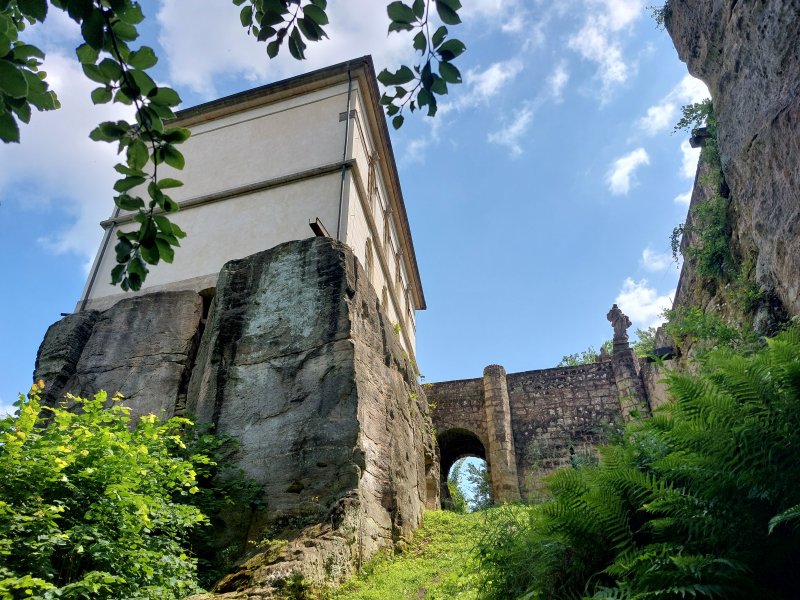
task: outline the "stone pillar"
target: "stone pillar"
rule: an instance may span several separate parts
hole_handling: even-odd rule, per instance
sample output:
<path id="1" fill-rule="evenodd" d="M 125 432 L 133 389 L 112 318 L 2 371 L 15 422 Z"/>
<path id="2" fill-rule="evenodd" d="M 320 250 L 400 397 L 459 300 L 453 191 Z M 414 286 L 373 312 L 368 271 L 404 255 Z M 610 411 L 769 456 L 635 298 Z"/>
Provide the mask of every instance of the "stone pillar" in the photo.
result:
<path id="1" fill-rule="evenodd" d="M 521 500 L 516 465 L 516 459 L 511 422 L 511 414 L 505 369 L 499 365 L 488 365 L 484 371 L 484 405 L 488 435 L 488 446 L 486 450 L 486 458 L 491 480 L 493 502 L 515 502 Z"/>
<path id="2" fill-rule="evenodd" d="M 611 322 L 614 329 L 612 363 L 623 418 L 627 421 L 636 416 L 649 416 L 650 410 L 646 390 L 638 366 L 638 360 L 629 345 L 627 331 L 631 324 L 629 319 L 614 303 L 606 318 Z"/>

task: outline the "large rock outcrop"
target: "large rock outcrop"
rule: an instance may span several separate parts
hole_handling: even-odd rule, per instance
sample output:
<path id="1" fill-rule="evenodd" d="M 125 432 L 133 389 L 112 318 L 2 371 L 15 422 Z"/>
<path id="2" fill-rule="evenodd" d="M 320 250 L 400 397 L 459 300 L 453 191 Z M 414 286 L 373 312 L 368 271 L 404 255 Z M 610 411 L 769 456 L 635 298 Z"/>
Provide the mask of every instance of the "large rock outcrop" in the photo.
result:
<path id="1" fill-rule="evenodd" d="M 204 315 L 204 299 L 193 292 L 162 292 L 126 299 L 103 312 L 73 314 L 51 327 L 40 349 L 35 377 L 44 379 L 53 402 L 66 393 L 87 394 L 102 388 L 123 393 L 136 416 L 153 412 L 168 417 L 184 410 L 198 421 L 212 423 L 217 432 L 235 437 L 240 443 L 229 459 L 262 485 L 266 511 L 251 514 L 246 507 L 231 511 L 223 538 L 244 551 L 237 570 L 219 583 L 217 590 L 233 597 L 270 597 L 273 586 L 297 573 L 316 583 L 340 581 L 380 549 L 397 544 L 420 524 L 424 506 L 437 507 L 438 464 L 428 406 L 411 364 L 390 324 L 381 311 L 377 296 L 349 248 L 325 237 L 293 242 L 224 265 L 208 315 Z"/>
<path id="2" fill-rule="evenodd" d="M 704 81 L 710 90 L 718 123 L 718 139 L 724 176 L 731 193 L 732 245 L 739 256 L 755 258 L 755 280 L 765 290 L 774 294 L 790 315 L 800 314 L 800 109 L 800 0 L 669 0 L 665 14 L 665 23 L 680 57 L 686 63 L 690 73 Z"/>

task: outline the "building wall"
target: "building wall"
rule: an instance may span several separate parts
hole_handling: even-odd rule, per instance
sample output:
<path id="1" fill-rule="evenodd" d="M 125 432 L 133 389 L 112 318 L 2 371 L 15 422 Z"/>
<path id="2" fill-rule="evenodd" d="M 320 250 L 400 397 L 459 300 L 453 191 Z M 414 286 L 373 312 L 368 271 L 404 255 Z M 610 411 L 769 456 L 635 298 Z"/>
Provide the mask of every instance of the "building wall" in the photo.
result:
<path id="1" fill-rule="evenodd" d="M 308 224 L 318 218 L 331 236 L 347 243 L 366 270 L 389 321 L 400 326 L 400 343 L 413 359 L 415 347 L 415 307 L 410 290 L 410 281 L 401 246 L 386 180 L 389 172 L 375 157 L 384 151 L 369 123 L 371 92 L 361 88 L 361 79 L 353 77 L 351 87 L 347 80 L 272 103 L 200 119 L 188 120 L 193 135 L 181 148 L 187 163 L 182 172 L 160 164 L 158 176 L 180 178 L 184 186 L 170 190 L 173 200 L 181 204 L 181 210 L 169 217 L 187 233 L 171 264 L 150 265 L 148 277 L 140 293 L 184 289 L 199 291 L 213 286 L 221 267 L 228 261 L 244 257 L 288 241 L 304 239 L 315 235 Z M 131 213 L 122 213 L 111 220 L 107 245 L 99 251 L 93 269 L 78 308 L 106 309 L 128 295 L 109 282 L 115 262 L 116 232 L 134 229 L 138 224 L 126 219 Z M 144 189 L 133 191 L 146 198 Z M 344 119 L 349 105 L 351 118 Z"/>

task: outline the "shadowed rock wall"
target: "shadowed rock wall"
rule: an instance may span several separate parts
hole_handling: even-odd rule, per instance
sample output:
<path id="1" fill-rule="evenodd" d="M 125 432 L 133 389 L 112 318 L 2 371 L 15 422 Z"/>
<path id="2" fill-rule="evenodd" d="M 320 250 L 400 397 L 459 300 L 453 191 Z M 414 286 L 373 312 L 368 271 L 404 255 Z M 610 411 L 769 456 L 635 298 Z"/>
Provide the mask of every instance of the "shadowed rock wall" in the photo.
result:
<path id="1" fill-rule="evenodd" d="M 741 257 L 755 258 L 755 279 L 767 292 L 773 292 L 790 315 L 800 314 L 800 146 L 800 12 L 800 0 L 723 1 L 719 0 L 669 0 L 665 23 L 681 60 L 685 62 L 690 73 L 704 81 L 710 90 L 718 123 L 718 138 L 723 172 L 731 193 L 732 243 L 734 252 Z M 682 278 L 681 289 L 689 296 L 694 278 L 687 272 Z"/>
<path id="2" fill-rule="evenodd" d="M 207 319 L 203 315 L 203 298 L 192 292 L 163 292 L 130 298 L 101 313 L 76 313 L 51 326 L 40 349 L 35 376 L 46 381 L 50 402 L 69 392 L 87 394 L 102 388 L 123 393 L 136 416 L 153 412 L 167 417 L 184 410 L 240 442 L 230 460 L 263 485 L 268 512 L 254 516 L 243 510 L 231 514 L 225 536 L 229 542 L 248 540 L 247 561 L 219 584 L 218 591 L 268 595 L 271 584 L 298 571 L 316 582 L 342 580 L 362 561 L 409 535 L 420 523 L 424 506 L 438 506 L 438 466 L 427 400 L 390 324 L 379 309 L 379 300 L 348 247 L 324 237 L 291 243 L 224 265 Z M 253 544 L 290 522 L 296 533 L 276 551 L 259 552 Z"/>

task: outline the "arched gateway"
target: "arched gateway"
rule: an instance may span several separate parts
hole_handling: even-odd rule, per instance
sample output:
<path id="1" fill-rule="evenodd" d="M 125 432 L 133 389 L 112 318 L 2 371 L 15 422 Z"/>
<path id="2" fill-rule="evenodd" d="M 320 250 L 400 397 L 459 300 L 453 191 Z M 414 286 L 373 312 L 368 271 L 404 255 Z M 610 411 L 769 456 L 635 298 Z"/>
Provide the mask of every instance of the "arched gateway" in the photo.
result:
<path id="1" fill-rule="evenodd" d="M 517 501 L 537 488 L 535 480 L 538 475 L 569 463 L 571 455 L 582 448 L 603 443 L 609 433 L 633 413 L 647 414 L 649 405 L 638 367 L 639 363 L 628 344 L 626 330 L 630 322 L 615 305 L 607 315 L 615 329 L 613 355 L 600 355 L 595 363 L 507 374 L 501 365 L 487 366 L 481 378 L 434 383 L 426 386 L 426 395 L 433 408 L 433 422 L 439 434 L 441 493 L 443 499 L 447 498 L 446 478 L 453 463 L 462 456 L 477 456 L 486 460 L 491 482 L 493 501 L 498 502 Z"/>

